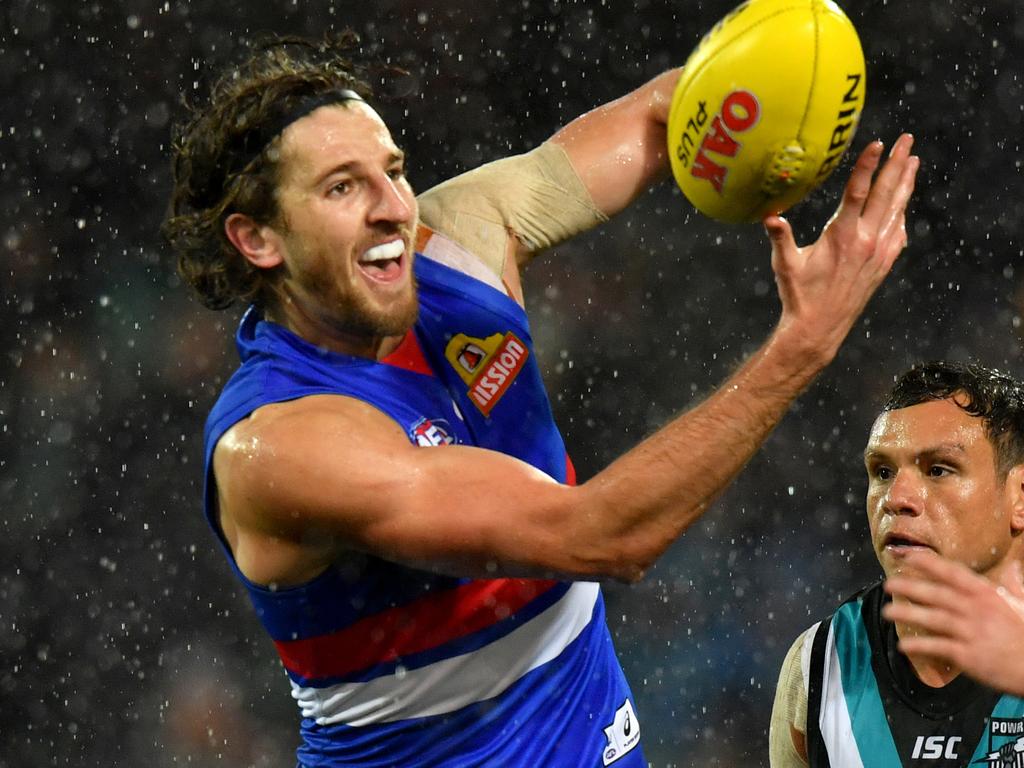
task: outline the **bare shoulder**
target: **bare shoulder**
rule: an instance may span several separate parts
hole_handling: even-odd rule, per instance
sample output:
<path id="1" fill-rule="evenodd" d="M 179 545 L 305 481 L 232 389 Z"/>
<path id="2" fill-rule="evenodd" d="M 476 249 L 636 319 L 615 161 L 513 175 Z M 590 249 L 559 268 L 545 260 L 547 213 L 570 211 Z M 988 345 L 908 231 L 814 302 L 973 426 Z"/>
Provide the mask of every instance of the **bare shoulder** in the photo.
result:
<path id="1" fill-rule="evenodd" d="M 317 440 L 330 437 L 337 450 L 346 451 L 348 445 L 357 445 L 361 450 L 374 443 L 409 444 L 399 426 L 386 414 L 363 401 L 343 395 L 324 394 L 307 396 L 293 400 L 262 406 L 227 431 L 217 445 L 217 459 L 239 464 L 240 469 L 250 468 L 267 469 L 266 465 L 287 462 L 290 456 L 302 457 L 315 447 Z M 334 441 L 343 434 L 347 440 Z"/>
<path id="2" fill-rule="evenodd" d="M 316 489 L 338 487 L 346 477 L 356 479 L 358 473 L 344 470 L 412 447 L 396 423 L 374 407 L 353 398 L 334 395 L 316 395 L 261 407 L 226 432 L 215 449 L 214 468 L 222 508 L 226 508 L 238 524 L 256 528 L 271 528 L 275 534 L 284 534 L 293 529 L 297 535 L 304 535 L 312 517 L 307 506 L 317 504 Z"/>
<path id="3" fill-rule="evenodd" d="M 384 429 L 389 425 L 401 432 L 391 419 L 375 407 L 361 400 L 343 395 L 321 394 L 305 396 L 292 400 L 264 405 L 252 412 L 249 416 L 232 427 L 221 440 L 221 444 L 228 443 L 231 450 L 237 450 L 233 443 L 244 438 L 250 441 L 264 439 L 287 440 L 295 436 L 296 427 L 314 428 L 325 419 L 336 426 L 343 422 Z"/>
<path id="4" fill-rule="evenodd" d="M 461 444 L 418 448 L 399 425 L 369 405 L 342 396 L 319 396 L 259 409 L 223 437 L 213 460 L 223 529 L 246 576 L 258 570 L 265 581 L 298 583 L 315 575 L 311 562 L 322 570 L 333 558 L 351 550 L 411 566 L 470 576 L 614 573 L 621 554 L 617 546 L 608 554 L 585 547 L 569 552 L 563 542 L 591 539 L 591 519 L 574 513 L 587 505 L 582 489 L 562 485 L 527 463 L 496 451 Z"/>
<path id="5" fill-rule="evenodd" d="M 391 419 L 368 404 L 345 396 L 317 395 L 261 407 L 227 431 L 217 444 L 213 460 L 219 523 L 238 566 L 248 579 L 259 584 L 295 585 L 309 581 L 346 551 L 366 549 L 360 533 L 373 509 L 373 494 L 386 481 L 379 469 L 387 466 L 387 457 L 414 450 L 405 435 Z"/>

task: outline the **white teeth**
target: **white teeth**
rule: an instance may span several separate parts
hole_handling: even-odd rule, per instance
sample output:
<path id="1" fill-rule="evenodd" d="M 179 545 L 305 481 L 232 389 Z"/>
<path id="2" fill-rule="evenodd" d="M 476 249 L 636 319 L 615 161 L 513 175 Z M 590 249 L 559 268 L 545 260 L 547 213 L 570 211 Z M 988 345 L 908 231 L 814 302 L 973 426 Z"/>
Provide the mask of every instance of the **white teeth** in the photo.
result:
<path id="1" fill-rule="evenodd" d="M 372 247 L 365 252 L 360 259 L 360 263 L 373 262 L 399 258 L 405 250 L 405 246 L 403 240 L 395 240 L 390 242 Z"/>

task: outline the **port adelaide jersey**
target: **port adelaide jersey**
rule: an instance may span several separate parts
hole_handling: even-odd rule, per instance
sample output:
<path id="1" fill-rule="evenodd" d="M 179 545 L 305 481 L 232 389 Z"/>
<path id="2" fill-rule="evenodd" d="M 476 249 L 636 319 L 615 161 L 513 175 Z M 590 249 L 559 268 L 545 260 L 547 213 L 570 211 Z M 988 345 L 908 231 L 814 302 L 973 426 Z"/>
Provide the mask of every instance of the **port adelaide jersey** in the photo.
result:
<path id="1" fill-rule="evenodd" d="M 810 652 L 808 683 L 807 742 L 810 768 L 958 768 L 964 766 L 991 766 L 999 768 L 1024 768 L 1024 699 L 1000 694 L 961 675 L 945 687 L 935 689 L 920 682 L 907 659 L 896 650 L 897 637 L 893 623 L 881 619 L 881 606 L 887 597 L 879 583 L 847 600 L 831 617 L 806 634 Z"/>

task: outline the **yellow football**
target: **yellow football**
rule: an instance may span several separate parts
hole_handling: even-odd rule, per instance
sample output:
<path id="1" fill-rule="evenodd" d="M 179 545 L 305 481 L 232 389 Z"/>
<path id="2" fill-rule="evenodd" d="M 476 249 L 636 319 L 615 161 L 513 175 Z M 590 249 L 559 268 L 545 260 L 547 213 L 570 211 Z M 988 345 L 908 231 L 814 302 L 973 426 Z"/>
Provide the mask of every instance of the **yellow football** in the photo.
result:
<path id="1" fill-rule="evenodd" d="M 674 178 L 689 201 L 706 216 L 725 222 L 756 222 L 769 213 L 779 213 L 801 200 L 834 171 L 854 136 L 864 104 L 866 84 L 864 56 L 853 23 L 832 0 L 748 0 L 729 13 L 708 32 L 688 57 L 673 95 L 668 124 L 668 146 Z"/>

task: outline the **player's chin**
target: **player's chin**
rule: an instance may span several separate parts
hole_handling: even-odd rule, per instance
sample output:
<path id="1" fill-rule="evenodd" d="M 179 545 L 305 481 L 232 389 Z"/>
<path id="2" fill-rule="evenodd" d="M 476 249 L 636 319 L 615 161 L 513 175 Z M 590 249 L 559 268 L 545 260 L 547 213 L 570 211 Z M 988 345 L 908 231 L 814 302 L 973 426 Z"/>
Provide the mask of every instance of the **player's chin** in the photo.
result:
<path id="1" fill-rule="evenodd" d="M 914 557 L 926 552 L 934 552 L 934 549 L 926 545 L 918 544 L 888 543 L 878 553 L 878 558 L 887 576 L 902 575 L 914 569 Z"/>
<path id="2" fill-rule="evenodd" d="M 382 335 L 393 336 L 403 335 L 411 329 L 417 320 L 419 311 L 419 304 L 415 288 L 415 282 L 410 280 L 407 291 L 398 296 L 380 317 L 379 322 L 382 331 Z"/>

